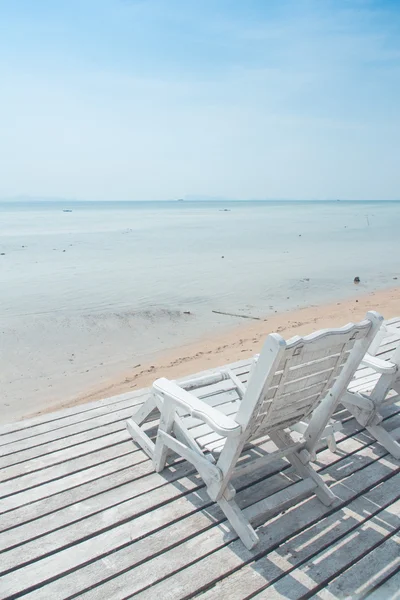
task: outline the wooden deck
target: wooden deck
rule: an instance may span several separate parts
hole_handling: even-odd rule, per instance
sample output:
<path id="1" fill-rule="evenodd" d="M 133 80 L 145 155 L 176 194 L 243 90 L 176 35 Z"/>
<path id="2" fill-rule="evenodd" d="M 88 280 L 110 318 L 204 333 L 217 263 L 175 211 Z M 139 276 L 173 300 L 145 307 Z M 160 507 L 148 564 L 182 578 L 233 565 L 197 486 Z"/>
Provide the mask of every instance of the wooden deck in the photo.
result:
<path id="1" fill-rule="evenodd" d="M 345 427 L 338 435 L 338 453 L 332 454 L 325 446 L 320 449 L 315 466 L 339 497 L 341 502 L 334 508 L 326 508 L 313 496 L 258 527 L 261 543 L 252 551 L 247 551 L 229 527 L 217 507 L 211 503 L 200 480 L 188 463 L 179 459 L 162 474 L 156 474 L 145 454 L 134 445 L 125 428 L 125 421 L 142 402 L 148 392 L 143 390 L 0 427 L 0 598 L 55 599 L 74 598 L 111 600 L 130 598 L 170 600 L 198 597 L 202 599 L 296 598 L 400 598 L 400 462 L 395 460 L 345 411 L 340 412 Z M 263 497 L 292 484 L 294 479 L 286 462 L 279 461 L 237 482 L 239 505 L 248 507 Z M 382 358 L 389 358 L 400 339 L 400 318 L 392 322 L 399 332 L 387 339 L 379 353 Z M 385 426 L 391 430 L 400 426 L 400 401 L 385 411 Z M 234 392 L 226 388 L 227 381 L 214 387 L 220 402 L 236 401 Z M 361 369 L 357 374 L 356 387 L 367 390 L 373 377 L 369 369 Z M 250 362 L 243 361 L 233 366 L 241 381 L 246 381 Z"/>

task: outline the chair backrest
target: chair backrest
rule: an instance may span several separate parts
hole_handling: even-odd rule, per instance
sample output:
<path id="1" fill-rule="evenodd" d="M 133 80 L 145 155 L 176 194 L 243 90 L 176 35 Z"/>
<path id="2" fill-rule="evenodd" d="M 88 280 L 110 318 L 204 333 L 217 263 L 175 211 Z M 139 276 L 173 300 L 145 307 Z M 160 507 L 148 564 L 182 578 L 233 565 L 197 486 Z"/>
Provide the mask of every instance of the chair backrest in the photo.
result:
<path id="1" fill-rule="evenodd" d="M 279 334 L 269 335 L 250 378 L 245 396 L 242 401 L 236 419 L 242 426 L 245 431 L 244 437 L 246 441 L 254 440 L 276 430 L 281 430 L 300 421 L 312 413 L 319 403 L 329 394 L 335 394 L 338 399 L 346 388 L 383 320 L 381 316 L 372 311 L 367 314 L 366 320 L 355 324 L 351 323 L 339 329 L 322 330 L 303 338 L 297 336 L 286 342 Z"/>

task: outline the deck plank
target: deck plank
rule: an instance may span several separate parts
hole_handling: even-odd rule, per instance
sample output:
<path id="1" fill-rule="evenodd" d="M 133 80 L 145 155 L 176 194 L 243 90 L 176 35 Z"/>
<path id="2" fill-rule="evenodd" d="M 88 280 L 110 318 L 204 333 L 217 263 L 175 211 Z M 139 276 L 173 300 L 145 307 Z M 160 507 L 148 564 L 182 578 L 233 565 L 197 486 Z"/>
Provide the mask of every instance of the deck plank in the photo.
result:
<path id="1" fill-rule="evenodd" d="M 175 459 L 162 474 L 156 474 L 147 456 L 132 442 L 125 429 L 125 420 L 148 396 L 150 390 L 140 390 L 0 427 L 0 598 L 61 599 L 76 597 L 85 599 L 137 597 L 141 599 L 198 597 L 207 600 L 224 597 L 294 598 L 301 597 L 339 598 L 356 594 L 378 599 L 380 590 L 396 593 L 399 579 L 399 500 L 400 466 L 342 406 L 337 408 L 344 425 L 338 435 L 338 453 L 332 454 L 323 443 L 318 451 L 315 467 L 340 498 L 339 505 L 327 509 L 313 495 L 259 527 L 260 543 L 252 552 L 246 550 L 218 507 L 210 501 L 202 481 L 191 466 L 181 459 Z M 238 503 L 243 507 L 251 506 L 268 495 L 292 485 L 297 479 L 283 459 L 251 475 L 244 475 L 236 482 Z M 225 380 L 199 393 L 211 394 L 211 402 L 228 414 L 238 401 L 236 393 Z M 399 331 L 384 340 L 377 355 L 389 360 L 400 338 L 399 318 L 389 323 Z M 390 430 L 400 426 L 400 402 L 384 409 L 385 427 Z M 368 389 L 374 377 L 370 369 L 362 367 L 357 372 L 354 384 L 359 389 Z M 246 383 L 252 360 L 248 358 L 231 365 L 242 382 Z M 193 420 L 192 426 L 201 434 L 203 428 Z M 259 450 L 268 452 L 268 441 Z"/>
<path id="2" fill-rule="evenodd" d="M 400 472 L 387 481 L 385 486 L 379 485 L 346 504 L 339 510 L 335 511 L 324 519 L 307 528 L 296 536 L 291 537 L 276 549 L 263 556 L 259 559 L 241 568 L 222 580 L 207 592 L 201 595 L 202 600 L 210 600 L 214 597 L 228 597 L 232 600 L 243 598 L 246 594 L 254 593 L 256 597 L 269 597 L 272 588 L 278 591 L 284 596 L 292 598 L 293 586 L 296 582 L 296 572 L 300 566 L 305 564 L 321 551 L 331 548 L 342 539 L 351 532 L 358 534 L 359 527 L 374 518 L 378 523 L 381 517 L 393 502 L 398 502 L 400 478 Z"/>
<path id="3" fill-rule="evenodd" d="M 67 571 L 73 567 L 78 568 L 82 557 L 78 551 L 82 552 L 86 560 L 92 560 L 98 555 L 100 560 L 96 562 L 96 575 L 103 579 L 106 572 L 103 565 L 104 560 L 108 555 L 118 569 L 134 556 L 141 562 L 143 561 L 143 546 L 153 548 L 152 554 L 156 553 L 148 538 L 139 541 L 141 549 L 137 555 L 131 545 L 133 540 L 143 537 L 147 531 L 147 536 L 156 528 L 167 526 L 174 516 L 182 518 L 186 513 L 195 511 L 194 525 L 187 531 L 180 520 L 175 527 L 175 536 L 169 530 L 166 536 L 162 536 L 160 531 L 153 539 L 158 550 L 163 539 L 170 545 L 175 543 L 184 536 L 185 530 L 189 538 L 186 543 L 191 550 L 179 548 L 164 552 L 159 560 L 167 566 L 163 568 L 175 569 L 177 559 L 176 554 L 182 555 L 183 560 L 193 559 L 193 544 L 198 552 L 207 553 L 237 538 L 225 522 L 223 529 L 218 523 L 210 531 L 210 513 L 215 520 L 218 509 L 212 506 L 203 490 L 203 496 L 198 493 L 193 497 L 181 498 L 171 504 L 157 509 L 130 523 L 125 524 L 96 537 L 83 542 L 78 547 L 74 546 L 19 570 L 25 585 L 34 578 L 43 577 L 43 568 L 48 574 L 58 570 Z M 334 482 L 339 477 L 349 477 L 351 470 L 359 470 L 370 464 L 379 465 L 379 473 L 386 476 L 393 468 L 380 465 L 377 455 L 385 453 L 381 450 L 372 450 L 361 446 L 357 461 L 353 460 L 349 471 L 337 465 L 343 462 L 342 458 L 325 451 L 325 460 L 321 457 L 321 464 L 333 462 L 331 477 Z M 137 573 L 125 575 L 126 584 L 130 588 L 159 575 L 159 569 L 153 565 L 146 569 L 142 563 Z M 82 578 L 75 574 L 67 576 L 68 581 L 64 582 L 60 579 L 42 589 L 53 597 L 60 597 L 61 590 L 66 588 L 71 592 L 71 586 L 78 585 Z M 262 481 L 257 495 L 253 486 L 245 488 L 244 493 L 255 503 L 260 495 L 265 496 L 265 485 Z M 315 515 L 317 510 L 327 511 L 317 500 L 317 504 L 309 515 Z M 198 509 L 205 507 L 204 502 L 209 507 L 206 514 Z M 85 582 L 89 578 L 87 570 L 94 569 L 90 566 L 86 567 Z M 368 480 L 367 474 L 363 473 L 361 484 Z M 33 597 L 44 597 L 38 589 Z M 104 597 L 114 597 L 106 589 Z M 7 584 L 9 575 L 4 575 L 2 579 Z M 272 485 L 270 493 L 276 492 L 276 487 Z M 242 549 L 242 543 L 237 540 L 236 545 Z M 106 548 L 120 549 L 118 553 Z M 125 549 L 129 539 L 129 552 Z M 195 539 L 191 539 L 195 531 L 197 534 Z M 357 446 L 357 442 L 353 442 L 353 449 Z M 351 443 L 351 438 L 346 442 Z M 170 551 L 174 556 L 169 556 Z M 197 512 L 195 502 L 197 501 Z M 92 586 L 93 581 L 89 579 Z"/>
<path id="4" fill-rule="evenodd" d="M 357 550 L 363 557 L 357 562 L 355 552 L 352 556 L 351 566 L 346 571 L 336 578 L 326 586 L 326 590 L 329 594 L 338 596 L 359 595 L 367 594 L 370 590 L 379 585 L 380 581 L 396 571 L 400 566 L 400 553 L 399 516 L 400 514 L 399 501 L 392 505 L 392 510 L 396 509 L 396 520 L 397 526 L 396 531 L 383 536 L 379 537 L 379 531 L 375 531 L 380 527 L 380 523 L 374 523 L 375 527 L 372 528 L 376 540 L 374 549 L 371 552 L 372 538 L 371 531 L 363 531 L 364 539 L 360 535 L 358 540 L 359 544 Z M 383 514 L 381 519 L 385 520 L 385 514 Z M 381 595 L 381 599 L 387 597 Z"/>
<path id="5" fill-rule="evenodd" d="M 388 577 L 378 583 L 376 588 L 372 590 L 367 596 L 368 600 L 399 600 L 400 596 L 400 567 L 398 567 L 393 573 L 389 573 Z"/>
<path id="6" fill-rule="evenodd" d="M 330 511 L 315 498 L 311 498 L 300 506 L 287 512 L 284 519 L 277 518 L 272 520 L 264 527 L 259 527 L 260 544 L 252 551 L 248 551 L 234 533 L 229 529 L 229 536 L 218 528 L 212 530 L 213 536 L 209 531 L 157 557 L 145 565 L 140 565 L 124 575 L 125 589 L 121 596 L 115 592 L 109 595 L 109 588 L 103 585 L 101 589 L 108 597 L 122 598 L 129 587 L 136 592 L 141 590 L 140 599 L 147 600 L 158 597 L 179 599 L 188 597 L 211 585 L 260 555 L 264 554 L 286 536 L 298 533 L 306 524 L 322 517 Z M 353 475 L 351 488 L 345 485 L 340 491 L 337 484 L 333 489 L 344 502 L 349 500 L 352 494 L 365 487 L 365 480 L 377 484 L 377 474 L 387 476 L 388 470 L 376 460 L 369 470 L 365 469 L 358 475 Z M 96 598 L 93 594 L 87 598 Z"/>

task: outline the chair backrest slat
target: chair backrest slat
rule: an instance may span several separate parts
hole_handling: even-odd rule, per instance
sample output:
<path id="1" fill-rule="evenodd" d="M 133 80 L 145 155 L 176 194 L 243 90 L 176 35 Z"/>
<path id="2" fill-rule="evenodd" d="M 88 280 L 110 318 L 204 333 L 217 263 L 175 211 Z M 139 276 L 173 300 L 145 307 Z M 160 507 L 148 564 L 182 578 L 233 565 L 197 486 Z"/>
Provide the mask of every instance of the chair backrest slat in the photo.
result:
<path id="1" fill-rule="evenodd" d="M 297 336 L 286 342 L 276 334 L 269 335 L 250 378 L 246 394 L 235 418 L 244 428 L 246 441 L 251 441 L 277 429 L 282 429 L 298 422 L 312 413 L 320 402 L 341 379 L 351 377 L 362 358 L 371 340 L 372 330 L 377 327 L 373 323 L 376 313 L 368 313 L 373 317 L 356 324 L 350 324 L 340 329 L 324 330 L 303 338 Z M 348 366 L 354 364 L 354 368 L 350 375 Z M 353 361 L 355 354 L 359 354 L 359 360 Z M 344 389 L 348 382 L 343 380 Z"/>

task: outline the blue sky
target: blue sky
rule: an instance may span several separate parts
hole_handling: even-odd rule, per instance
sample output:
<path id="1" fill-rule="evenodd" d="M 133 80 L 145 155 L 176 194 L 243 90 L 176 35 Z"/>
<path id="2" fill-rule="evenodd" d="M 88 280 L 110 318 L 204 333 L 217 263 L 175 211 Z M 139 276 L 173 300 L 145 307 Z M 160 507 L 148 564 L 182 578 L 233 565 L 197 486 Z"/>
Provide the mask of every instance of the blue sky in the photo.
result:
<path id="1" fill-rule="evenodd" d="M 267 198 L 400 198 L 400 0 L 49 0 L 0 0 L 0 197 L 23 195 L 95 199 L 163 199 L 191 196 L 258 199 Z"/>

